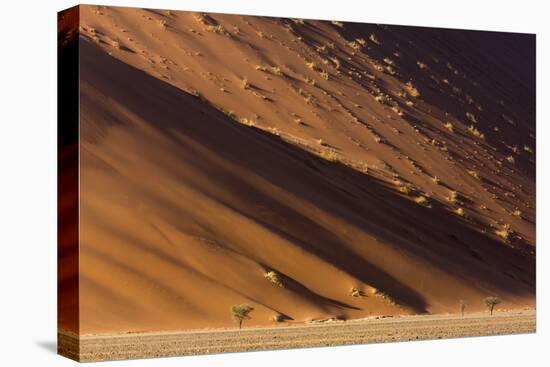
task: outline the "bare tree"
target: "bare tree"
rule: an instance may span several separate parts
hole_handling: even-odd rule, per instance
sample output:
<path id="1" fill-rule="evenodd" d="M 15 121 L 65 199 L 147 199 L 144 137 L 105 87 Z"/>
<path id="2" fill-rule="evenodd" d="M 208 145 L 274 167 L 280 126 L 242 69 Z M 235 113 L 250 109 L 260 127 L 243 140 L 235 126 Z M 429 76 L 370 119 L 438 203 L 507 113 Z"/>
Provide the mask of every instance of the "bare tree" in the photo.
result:
<path id="1" fill-rule="evenodd" d="M 463 301 L 465 300 L 460 300 L 459 303 L 459 305 L 462 317 L 464 317 L 464 313 L 466 306 L 465 302 Z"/>
<path id="2" fill-rule="evenodd" d="M 495 306 L 501 303 L 501 300 L 497 297 L 488 297 L 483 300 L 484 305 L 490 310 L 491 315 L 493 315 L 493 311 Z"/>
<path id="3" fill-rule="evenodd" d="M 239 330 L 242 326 L 242 324 L 244 320 L 246 320 L 250 319 L 249 313 L 254 310 L 254 308 L 246 304 L 236 304 L 231 307 L 232 319 L 239 324 Z"/>

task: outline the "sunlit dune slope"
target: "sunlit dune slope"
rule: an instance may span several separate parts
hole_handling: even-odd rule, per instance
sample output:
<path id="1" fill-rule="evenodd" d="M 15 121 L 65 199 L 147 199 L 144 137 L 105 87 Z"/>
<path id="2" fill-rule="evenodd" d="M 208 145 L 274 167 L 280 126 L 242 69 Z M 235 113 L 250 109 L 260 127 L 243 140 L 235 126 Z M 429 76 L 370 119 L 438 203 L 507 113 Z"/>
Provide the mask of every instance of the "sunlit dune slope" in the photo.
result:
<path id="1" fill-rule="evenodd" d="M 532 39 L 528 36 L 434 30 L 300 20 L 85 6 L 80 7 L 80 329 L 81 333 L 163 330 L 231 326 L 230 305 L 246 302 L 255 308 L 245 326 L 273 324 L 274 315 L 291 322 L 328 318 L 358 318 L 372 315 L 457 312 L 459 300 L 465 300 L 468 311 L 481 310 L 483 297 L 497 294 L 503 301 L 502 308 L 533 306 L 535 286 L 535 174 Z M 271 283 L 264 275 L 270 270 L 279 274 L 281 286 Z M 351 297 L 352 287 L 363 292 L 361 297 Z"/>

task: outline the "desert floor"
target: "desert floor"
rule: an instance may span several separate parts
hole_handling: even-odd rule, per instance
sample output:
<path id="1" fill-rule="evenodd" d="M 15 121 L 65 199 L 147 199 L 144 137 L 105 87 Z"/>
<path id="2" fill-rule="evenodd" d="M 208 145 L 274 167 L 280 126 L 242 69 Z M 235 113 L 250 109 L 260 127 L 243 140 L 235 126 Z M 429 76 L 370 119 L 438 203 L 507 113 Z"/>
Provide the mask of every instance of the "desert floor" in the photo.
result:
<path id="1" fill-rule="evenodd" d="M 492 316 L 487 313 L 478 313 L 466 315 L 436 315 L 392 317 L 373 317 L 365 319 L 349 321 L 331 321 L 291 326 L 246 328 L 242 329 L 223 329 L 199 331 L 98 335 L 76 338 L 72 333 L 59 333 L 59 349 L 62 354 L 83 361 L 92 361 L 204 354 L 312 347 L 420 340 L 509 334 L 532 333 L 536 331 L 536 317 L 533 309 L 519 311 L 496 313 Z M 75 353 L 79 342 L 80 354 Z"/>

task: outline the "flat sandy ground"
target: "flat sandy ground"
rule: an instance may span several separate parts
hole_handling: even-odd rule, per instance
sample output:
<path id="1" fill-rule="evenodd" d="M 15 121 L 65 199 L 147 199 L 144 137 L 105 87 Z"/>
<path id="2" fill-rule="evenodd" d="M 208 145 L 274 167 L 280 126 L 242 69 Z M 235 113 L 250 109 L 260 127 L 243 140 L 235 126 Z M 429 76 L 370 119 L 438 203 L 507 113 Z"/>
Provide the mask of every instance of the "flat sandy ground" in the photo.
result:
<path id="1" fill-rule="evenodd" d="M 532 333 L 536 331 L 536 317 L 534 309 L 510 312 L 496 313 L 492 316 L 486 313 L 469 314 L 464 317 L 457 315 L 442 315 L 371 318 L 343 322 L 339 321 L 293 326 L 283 326 L 268 328 L 222 329 L 202 331 L 147 333 L 116 335 L 86 336 L 80 338 L 80 361 L 92 361 L 219 353 L 310 347 L 312 347 L 434 339 L 509 334 Z M 59 352 L 78 359 L 74 352 L 67 351 L 79 344 L 75 338 L 67 334 L 59 333 Z"/>

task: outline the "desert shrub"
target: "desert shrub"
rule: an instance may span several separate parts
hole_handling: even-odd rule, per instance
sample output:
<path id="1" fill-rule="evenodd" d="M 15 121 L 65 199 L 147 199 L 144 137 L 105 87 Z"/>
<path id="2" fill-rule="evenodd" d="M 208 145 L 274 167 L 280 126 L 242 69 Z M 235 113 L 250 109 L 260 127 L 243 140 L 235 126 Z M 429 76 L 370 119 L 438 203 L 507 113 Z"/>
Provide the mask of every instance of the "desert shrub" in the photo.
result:
<path id="1" fill-rule="evenodd" d="M 415 98 L 420 96 L 420 94 L 417 88 L 416 88 L 410 81 L 406 83 L 405 88 L 408 93 L 411 97 L 415 97 Z"/>
<path id="2" fill-rule="evenodd" d="M 223 26 L 224 25 L 218 24 L 219 25 L 214 25 L 206 27 L 207 32 L 211 32 L 222 35 L 223 36 L 230 37 L 231 35 L 228 31 L 227 32 Z"/>
<path id="3" fill-rule="evenodd" d="M 367 296 L 365 292 L 356 288 L 352 288 L 350 291 L 350 295 L 353 297 L 365 297 Z"/>
<path id="4" fill-rule="evenodd" d="M 421 69 L 428 69 L 428 65 L 425 63 L 421 61 L 417 61 L 417 66 Z"/>
<path id="5" fill-rule="evenodd" d="M 231 309 L 232 319 L 239 324 L 239 328 L 243 327 L 242 326 L 243 321 L 246 320 L 250 319 L 249 313 L 254 310 L 254 308 L 246 304 L 236 304 L 231 307 Z"/>
<path id="6" fill-rule="evenodd" d="M 474 125 L 470 125 L 468 129 L 469 132 L 473 135 L 482 139 L 486 138 L 485 137 L 484 134 L 479 131 Z"/>
<path id="7" fill-rule="evenodd" d="M 196 21 L 201 24 L 207 24 L 207 21 L 208 15 L 201 13 L 199 14 L 195 14 L 195 16 L 194 16 Z"/>
<path id="8" fill-rule="evenodd" d="M 280 287 L 283 287 L 283 284 L 280 276 L 277 272 L 272 270 L 265 273 L 264 276 L 267 280 L 276 285 Z"/>
<path id="9" fill-rule="evenodd" d="M 459 303 L 460 311 L 462 316 L 464 316 L 464 313 L 466 306 L 465 302 L 462 300 L 460 300 Z"/>
<path id="10" fill-rule="evenodd" d="M 391 305 L 397 305 L 397 302 L 391 298 L 388 294 L 378 289 L 374 288 L 371 291 L 373 295 L 382 299 L 387 303 Z"/>
<path id="11" fill-rule="evenodd" d="M 391 110 L 399 116 L 403 116 L 403 112 L 396 106 L 393 106 L 392 105 Z"/>
<path id="12" fill-rule="evenodd" d="M 325 45 L 321 46 L 316 47 L 317 52 L 324 54 L 327 54 L 328 50 L 327 51 L 327 46 Z"/>
<path id="13" fill-rule="evenodd" d="M 477 179 L 479 179 L 480 178 L 478 173 L 476 171 L 472 170 L 468 170 L 467 173 L 471 176 Z"/>
<path id="14" fill-rule="evenodd" d="M 283 75 L 282 71 L 280 67 L 275 66 L 270 68 L 273 74 L 278 75 L 276 76 L 281 76 Z"/>
<path id="15" fill-rule="evenodd" d="M 460 207 L 455 210 L 455 214 L 460 215 L 458 216 L 464 217 L 465 215 L 466 214 L 464 209 Z"/>
<path id="16" fill-rule="evenodd" d="M 469 112 L 466 112 L 466 115 L 467 119 L 473 123 L 477 123 L 477 120 L 475 115 Z"/>
<path id="17" fill-rule="evenodd" d="M 372 33 L 369 38 L 372 42 L 378 45 L 380 45 L 380 41 L 379 41 L 374 33 Z"/>
<path id="18" fill-rule="evenodd" d="M 316 83 L 314 79 L 311 79 L 307 77 L 306 78 L 305 76 L 304 81 L 307 83 L 313 86 L 315 86 Z"/>
<path id="19" fill-rule="evenodd" d="M 385 95 L 381 94 L 374 96 L 375 101 L 377 101 L 379 103 L 383 104 L 387 103 L 387 97 Z"/>
<path id="20" fill-rule="evenodd" d="M 278 128 L 276 127 L 268 127 L 264 130 L 276 136 L 280 136 L 281 134 Z"/>
<path id="21" fill-rule="evenodd" d="M 396 71 L 389 65 L 385 67 L 385 70 L 391 75 L 395 75 L 396 73 Z"/>
<path id="22" fill-rule="evenodd" d="M 324 149 L 319 153 L 320 157 L 321 157 L 326 160 L 331 162 L 335 162 L 339 160 L 339 156 L 337 153 L 330 149 Z"/>
<path id="23" fill-rule="evenodd" d="M 404 185 L 398 188 L 398 191 L 404 194 L 410 194 L 411 190 L 408 186 Z"/>
<path id="24" fill-rule="evenodd" d="M 512 233 L 512 231 L 509 224 L 505 224 L 500 230 L 495 230 L 495 234 L 499 237 L 503 239 L 505 241 L 507 241 Z"/>
<path id="25" fill-rule="evenodd" d="M 428 199 L 425 196 L 421 195 L 417 197 L 413 200 L 418 204 L 427 207 L 431 207 L 431 206 Z"/>
<path id="26" fill-rule="evenodd" d="M 519 209 L 517 209 L 511 213 L 513 214 L 511 215 L 518 217 L 520 217 L 521 219 L 522 213 Z"/>
<path id="27" fill-rule="evenodd" d="M 239 121 L 240 122 L 245 125 L 250 126 L 255 126 L 257 125 L 257 121 L 253 120 L 254 119 L 244 118 L 240 118 Z"/>
<path id="28" fill-rule="evenodd" d="M 267 101 L 271 101 L 271 99 L 265 95 L 261 93 L 260 93 L 257 91 L 253 90 L 252 93 L 255 96 L 262 99 Z"/>
<path id="29" fill-rule="evenodd" d="M 501 303 L 501 300 L 497 297 L 492 296 L 490 297 L 486 297 L 483 301 L 484 305 L 490 310 L 490 314 L 493 315 L 493 311 L 495 306 Z"/>
<path id="30" fill-rule="evenodd" d="M 359 42 L 355 41 L 350 41 L 352 42 L 348 42 L 348 46 L 355 50 L 360 50 L 362 46 L 361 45 Z"/>

